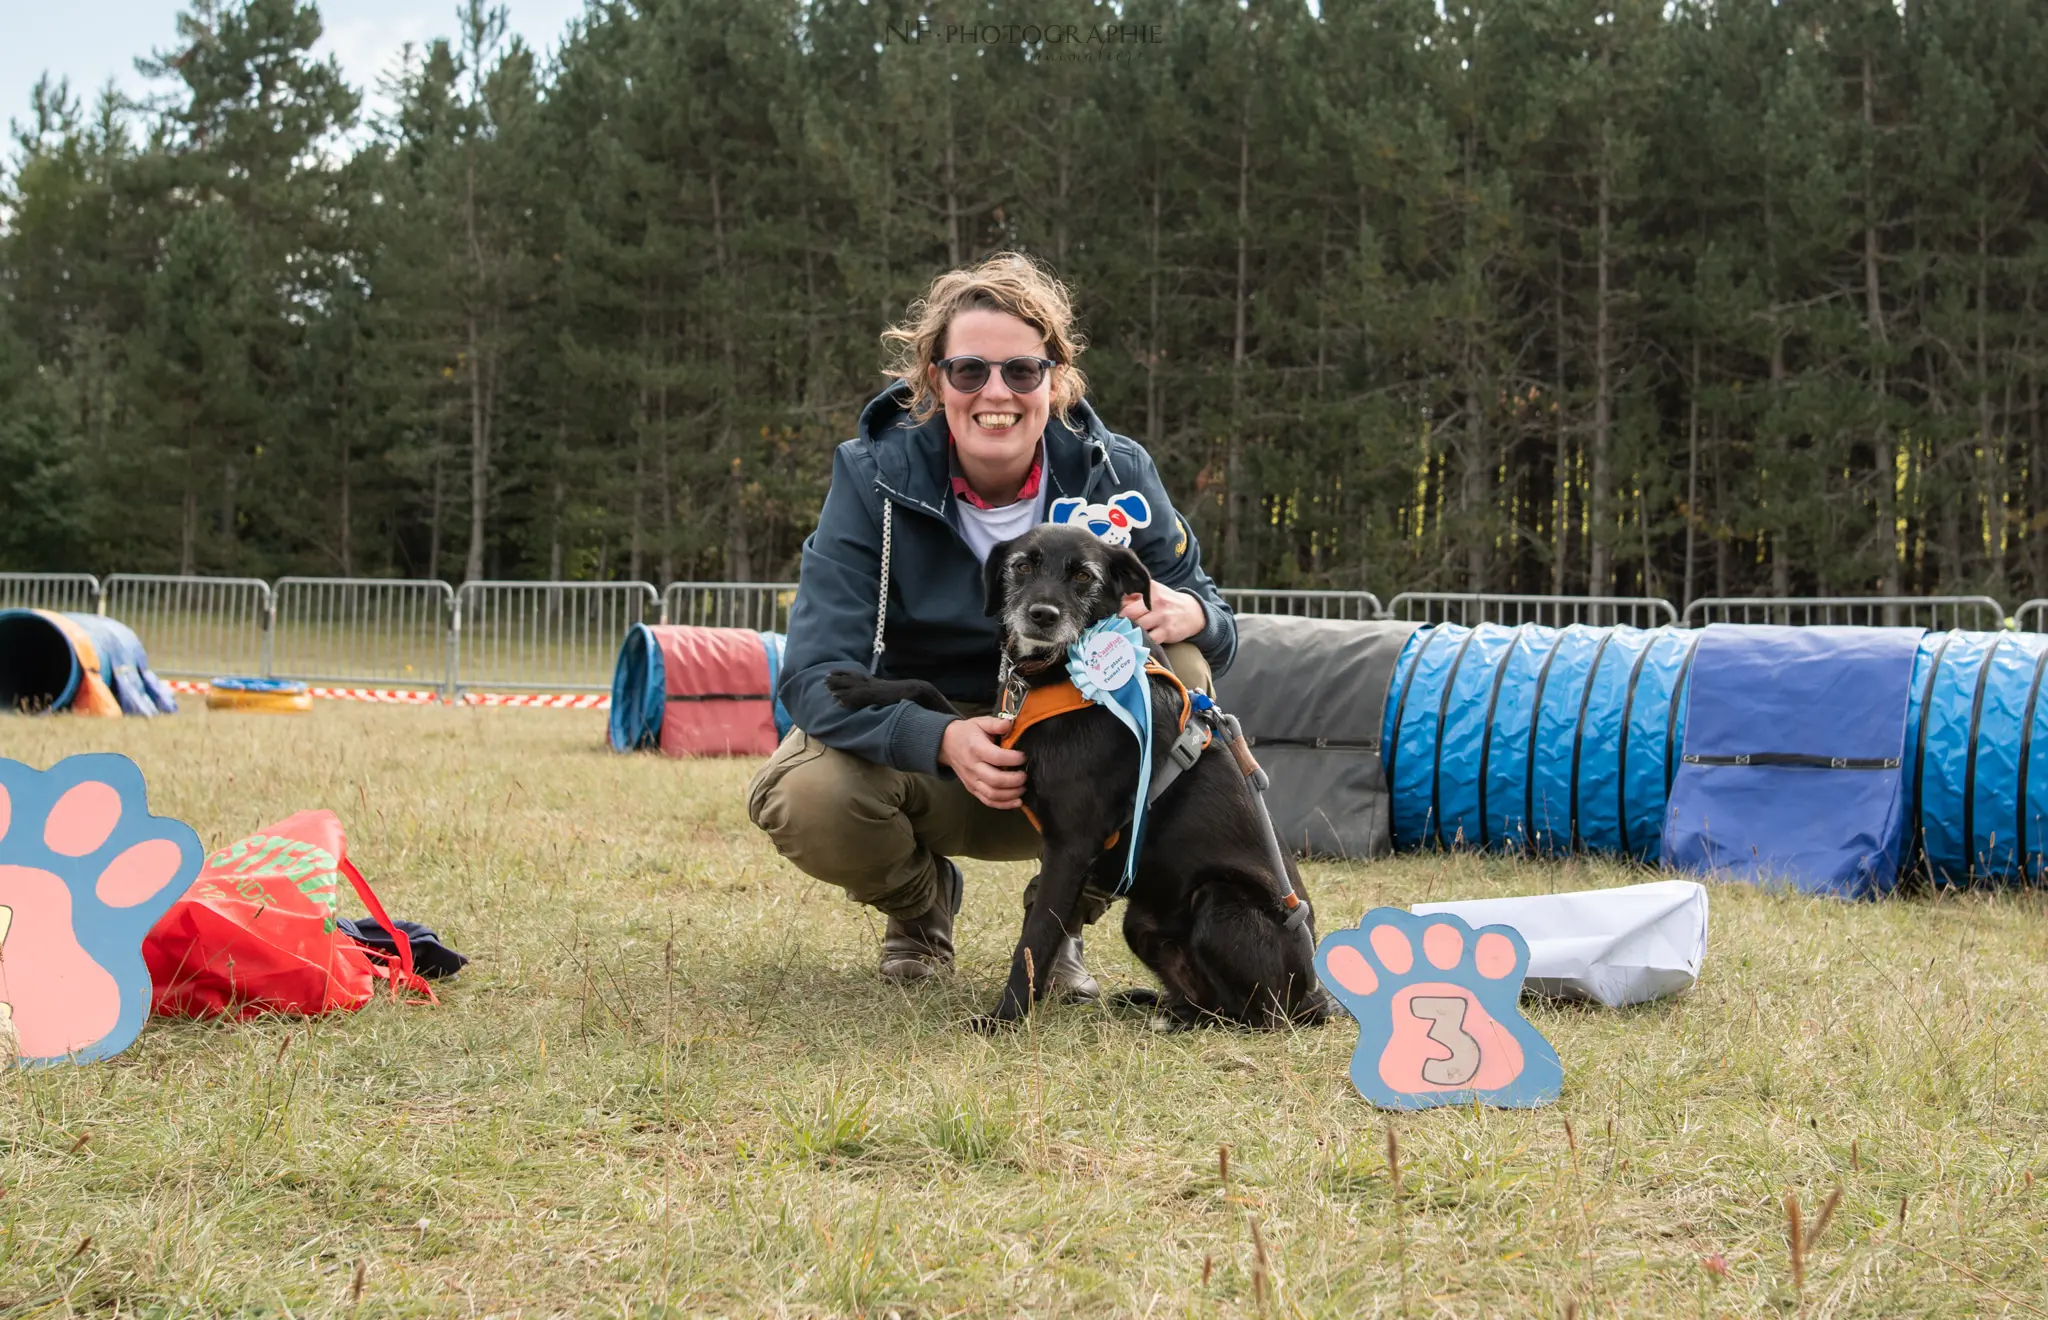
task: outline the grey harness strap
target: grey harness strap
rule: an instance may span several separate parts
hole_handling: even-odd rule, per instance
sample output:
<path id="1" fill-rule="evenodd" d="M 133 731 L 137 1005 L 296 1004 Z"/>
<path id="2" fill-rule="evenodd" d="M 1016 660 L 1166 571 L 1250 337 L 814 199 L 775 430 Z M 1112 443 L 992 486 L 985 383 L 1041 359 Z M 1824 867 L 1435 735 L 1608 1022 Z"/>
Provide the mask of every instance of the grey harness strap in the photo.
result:
<path id="1" fill-rule="evenodd" d="M 1157 768 L 1148 789 L 1147 798 L 1148 806 L 1157 802 L 1177 779 L 1198 761 L 1209 741 L 1204 718 L 1198 713 L 1191 712 L 1189 720 L 1170 747 L 1167 760 Z"/>
<path id="2" fill-rule="evenodd" d="M 1207 744 L 1210 735 L 1205 732 L 1207 727 L 1201 712 L 1191 709 L 1187 722 L 1170 748 L 1166 762 L 1156 768 L 1147 795 L 1148 806 L 1156 802 L 1178 778 L 1196 763 Z M 1147 648 L 1154 663 L 1170 671 L 1172 667 L 1161 644 L 1147 637 Z"/>

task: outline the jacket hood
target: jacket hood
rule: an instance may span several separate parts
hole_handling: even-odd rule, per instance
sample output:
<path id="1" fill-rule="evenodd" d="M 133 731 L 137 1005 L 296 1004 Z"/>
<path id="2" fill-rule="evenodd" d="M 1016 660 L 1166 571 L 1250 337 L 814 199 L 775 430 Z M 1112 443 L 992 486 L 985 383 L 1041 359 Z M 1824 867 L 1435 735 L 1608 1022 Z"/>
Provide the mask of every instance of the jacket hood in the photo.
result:
<path id="1" fill-rule="evenodd" d="M 877 464 L 879 481 L 893 493 L 941 514 L 950 493 L 946 452 L 949 430 L 942 410 L 919 424 L 909 420 L 910 387 L 899 380 L 866 404 L 859 418 L 858 437 L 867 444 Z M 1064 421 L 1057 413 L 1049 417 L 1044 432 L 1048 466 L 1056 493 L 1082 495 L 1098 465 L 1108 465 L 1112 481 L 1117 477 L 1109 455 L 1112 436 L 1086 398 L 1076 402 Z"/>

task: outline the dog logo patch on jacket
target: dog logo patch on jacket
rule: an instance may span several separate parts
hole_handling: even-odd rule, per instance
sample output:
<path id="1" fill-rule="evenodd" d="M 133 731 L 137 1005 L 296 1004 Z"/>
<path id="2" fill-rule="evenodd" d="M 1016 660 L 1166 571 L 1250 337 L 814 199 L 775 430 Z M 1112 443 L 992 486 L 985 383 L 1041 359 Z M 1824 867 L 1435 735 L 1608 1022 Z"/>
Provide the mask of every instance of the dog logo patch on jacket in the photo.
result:
<path id="1" fill-rule="evenodd" d="M 1129 547 L 1134 529 L 1149 526 L 1152 520 L 1149 504 L 1143 494 L 1135 491 L 1126 491 L 1112 495 L 1105 503 L 1093 504 L 1076 497 L 1063 497 L 1052 501 L 1048 513 L 1048 522 L 1082 527 L 1110 545 Z"/>

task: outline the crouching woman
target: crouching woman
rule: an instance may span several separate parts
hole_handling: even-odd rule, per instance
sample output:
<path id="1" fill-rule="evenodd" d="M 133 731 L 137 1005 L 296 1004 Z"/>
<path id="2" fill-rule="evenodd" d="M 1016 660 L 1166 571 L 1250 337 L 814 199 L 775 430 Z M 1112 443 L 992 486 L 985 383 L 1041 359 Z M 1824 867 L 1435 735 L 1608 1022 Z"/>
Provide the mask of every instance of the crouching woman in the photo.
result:
<path id="1" fill-rule="evenodd" d="M 796 725 L 749 787 L 749 815 L 796 867 L 887 914 L 879 971 L 886 981 L 914 983 L 950 968 L 964 881 L 954 859 L 1025 860 L 1040 856 L 1040 840 L 1020 807 L 1027 768 L 1022 753 L 1000 746 L 1011 721 L 996 716 L 1000 641 L 997 621 L 984 615 L 983 564 L 993 546 L 1047 520 L 1054 501 L 1078 500 L 1113 518 L 1108 534 L 1131 545 L 1153 577 L 1150 608 L 1131 595 L 1122 611 L 1159 644 L 1184 683 L 1211 689 L 1236 652 L 1235 619 L 1201 566 L 1198 542 L 1168 498 L 1151 458 L 1139 444 L 1108 431 L 1085 399 L 1079 341 L 1067 289 L 1024 256 L 1003 254 L 939 277 L 884 339 L 895 351 L 894 384 L 865 407 L 856 438 L 840 444 L 817 528 L 803 544 L 799 585 L 788 626 L 779 695 Z M 957 719 L 912 705 L 848 710 L 834 702 L 824 678 L 845 668 L 931 682 L 968 717 Z M 1049 993 L 1083 1001 L 1098 994 L 1076 935 L 1065 942 L 1049 973 Z M 1109 896 L 1091 892 L 1083 908 L 1084 924 L 1100 918 Z"/>

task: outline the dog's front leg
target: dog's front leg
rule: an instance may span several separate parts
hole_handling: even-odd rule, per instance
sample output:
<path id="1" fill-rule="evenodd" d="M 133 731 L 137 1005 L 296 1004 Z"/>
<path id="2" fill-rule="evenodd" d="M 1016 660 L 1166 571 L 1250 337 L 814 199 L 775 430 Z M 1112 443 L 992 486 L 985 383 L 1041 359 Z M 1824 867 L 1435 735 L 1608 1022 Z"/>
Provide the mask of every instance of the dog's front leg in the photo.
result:
<path id="1" fill-rule="evenodd" d="M 1032 906 L 1027 912 L 1003 994 L 991 1014 L 974 1018 L 969 1025 L 985 1033 L 1014 1025 L 1030 1012 L 1033 1004 L 1047 993 L 1049 969 L 1062 941 L 1078 931 L 1081 901 L 1090 865 L 1100 853 L 1100 847 L 1056 846 L 1049 837 Z"/>

